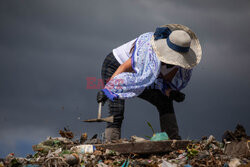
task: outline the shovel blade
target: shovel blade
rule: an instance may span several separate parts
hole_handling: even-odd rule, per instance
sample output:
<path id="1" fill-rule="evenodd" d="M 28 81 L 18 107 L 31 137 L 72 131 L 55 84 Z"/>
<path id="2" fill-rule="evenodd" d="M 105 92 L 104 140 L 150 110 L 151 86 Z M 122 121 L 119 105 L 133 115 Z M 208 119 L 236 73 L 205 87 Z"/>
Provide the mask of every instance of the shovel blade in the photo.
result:
<path id="1" fill-rule="evenodd" d="M 97 119 L 94 119 L 84 120 L 84 122 L 108 122 L 113 123 L 114 121 L 114 116 L 111 116 L 109 117 Z"/>

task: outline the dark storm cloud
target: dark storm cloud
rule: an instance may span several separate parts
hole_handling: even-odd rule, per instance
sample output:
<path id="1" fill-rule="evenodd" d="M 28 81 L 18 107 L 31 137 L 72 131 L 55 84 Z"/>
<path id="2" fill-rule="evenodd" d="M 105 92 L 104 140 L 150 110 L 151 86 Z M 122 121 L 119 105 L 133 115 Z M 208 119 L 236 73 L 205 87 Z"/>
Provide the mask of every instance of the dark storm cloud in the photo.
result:
<path id="1" fill-rule="evenodd" d="M 174 104 L 180 128 L 181 135 L 185 138 L 197 138 L 203 135 L 214 134 L 217 138 L 228 128 L 233 129 L 236 123 L 241 122 L 249 132 L 250 126 L 247 118 L 249 117 L 248 106 L 250 83 L 248 75 L 249 69 L 248 45 L 250 44 L 249 32 L 250 6 L 250 1 L 242 1 L 238 4 L 234 1 L 168 1 L 162 0 L 152 1 L 148 0 L 126 1 L 101 0 L 85 1 L 0 1 L 0 18 L 1 22 L 0 29 L 0 108 L 1 114 L 0 127 L 0 146 L 5 145 L 5 147 L 1 147 L 0 158 L 13 151 L 23 155 L 31 150 L 20 152 L 20 143 L 31 143 L 30 146 L 42 140 L 48 136 L 57 136 L 57 131 L 67 125 L 79 136 L 80 132 L 87 131 L 90 136 L 95 133 L 100 133 L 105 129 L 105 124 L 88 124 L 78 121 L 87 118 L 97 117 L 97 105 L 95 101 L 96 90 L 86 90 L 86 77 L 100 77 L 101 64 L 106 55 L 115 47 L 138 36 L 142 33 L 154 30 L 157 26 L 170 23 L 180 23 L 186 25 L 195 31 L 200 40 L 203 50 L 203 58 L 200 64 L 194 71 L 193 77 L 189 85 L 184 91 L 187 95 L 186 102 L 179 104 Z M 144 121 L 150 121 L 154 127 L 159 131 L 158 114 L 155 107 L 142 100 L 135 98 L 126 101 L 126 107 L 125 118 L 122 129 L 124 138 L 135 134 L 139 136 L 150 135 L 150 130 Z M 107 114 L 107 106 L 105 106 L 103 114 Z"/>

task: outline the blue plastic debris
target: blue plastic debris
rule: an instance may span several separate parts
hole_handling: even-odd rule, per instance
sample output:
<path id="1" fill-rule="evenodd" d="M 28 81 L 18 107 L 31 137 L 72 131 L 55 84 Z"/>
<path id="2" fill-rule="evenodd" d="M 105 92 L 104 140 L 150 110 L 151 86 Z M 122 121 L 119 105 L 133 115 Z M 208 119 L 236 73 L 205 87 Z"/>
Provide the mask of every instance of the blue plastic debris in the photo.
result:
<path id="1" fill-rule="evenodd" d="M 189 164 L 185 164 L 187 165 L 184 165 L 184 167 L 193 167 Z"/>
<path id="2" fill-rule="evenodd" d="M 129 165 L 129 160 L 127 160 L 123 163 L 122 167 L 128 167 Z"/>
<path id="3" fill-rule="evenodd" d="M 228 167 L 230 166 L 226 163 L 222 166 L 224 167 Z"/>
<path id="4" fill-rule="evenodd" d="M 166 132 L 160 132 L 162 133 L 157 133 L 152 136 L 150 140 L 152 141 L 156 141 L 169 140 L 169 138 Z"/>

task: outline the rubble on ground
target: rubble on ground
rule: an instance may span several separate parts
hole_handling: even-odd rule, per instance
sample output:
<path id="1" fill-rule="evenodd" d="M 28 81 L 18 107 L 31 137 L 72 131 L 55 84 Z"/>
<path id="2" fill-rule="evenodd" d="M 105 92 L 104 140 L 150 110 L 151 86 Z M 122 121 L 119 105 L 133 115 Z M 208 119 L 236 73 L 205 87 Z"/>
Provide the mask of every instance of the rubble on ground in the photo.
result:
<path id="1" fill-rule="evenodd" d="M 132 152 L 124 154 L 114 150 L 106 149 L 103 145 L 108 145 L 112 143 L 99 144 L 103 142 L 95 136 L 90 139 L 87 138 L 87 134 L 83 133 L 79 141 L 73 141 L 70 131 L 64 131 L 68 133 L 61 133 L 63 137 L 57 137 L 55 138 L 49 137 L 44 141 L 34 146 L 33 149 L 36 153 L 33 155 L 28 155 L 25 158 L 15 157 L 14 152 L 7 155 L 5 159 L 0 159 L 0 167 L 6 166 L 15 167 L 23 166 L 26 167 L 67 167 L 71 166 L 76 167 L 90 167 L 94 166 L 101 167 L 115 166 L 130 167 L 180 167 L 226 167 L 250 167 L 250 156 L 249 152 L 250 140 L 242 126 L 237 126 L 236 131 L 232 132 L 229 131 L 225 133 L 230 135 L 223 135 L 223 142 L 217 141 L 212 135 L 208 137 L 202 137 L 202 139 L 198 141 L 189 141 L 189 144 L 184 148 L 178 149 L 176 146 L 174 151 L 166 152 L 150 153 L 144 154 L 140 153 L 140 154 Z M 113 145 L 121 143 L 158 142 L 156 141 L 152 141 L 136 136 L 132 136 L 130 140 L 124 139 L 116 141 L 112 141 Z M 244 143 L 237 147 L 236 147 L 239 143 Z"/>

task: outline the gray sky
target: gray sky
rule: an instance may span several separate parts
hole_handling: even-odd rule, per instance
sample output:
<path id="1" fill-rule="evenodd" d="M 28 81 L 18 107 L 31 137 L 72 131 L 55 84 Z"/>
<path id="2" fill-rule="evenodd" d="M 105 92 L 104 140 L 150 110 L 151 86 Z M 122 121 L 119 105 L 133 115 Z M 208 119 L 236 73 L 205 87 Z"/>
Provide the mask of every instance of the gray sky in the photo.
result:
<path id="1" fill-rule="evenodd" d="M 250 1 L 240 1 L 216 0 L 204 1 L 194 0 L 190 1 L 142 0 L 96 0 L 88 1 L 46 0 L 40 1 L 28 0 L 24 1 L 4 0 L 0 2 L 0 100 L 0 157 L 5 157 L 8 153 L 13 152 L 20 156 L 24 156 L 28 153 L 32 153 L 31 146 L 43 140 L 48 136 L 58 136 L 58 130 L 67 125 L 79 138 L 80 133 L 86 132 L 90 135 L 103 133 L 105 127 L 104 123 L 89 124 L 80 122 L 79 116 L 81 120 L 97 116 L 96 90 L 86 90 L 86 77 L 100 77 L 101 65 L 106 55 L 114 48 L 136 37 L 145 32 L 154 31 L 157 26 L 165 24 L 178 23 L 190 27 L 196 34 L 200 40 L 203 50 L 203 57 L 201 63 L 195 69 L 189 85 L 183 91 L 187 95 L 184 103 L 175 103 L 175 109 L 182 138 L 197 139 L 203 136 L 212 134 L 219 140 L 226 129 L 233 130 L 237 123 L 242 123 L 249 133 L 250 129 L 249 117 L 250 81 L 249 75 L 250 69 L 249 45 L 250 41 L 249 29 L 250 25 Z M 122 137 L 151 135 L 151 131 L 145 121 L 149 121 L 158 132 L 160 130 L 157 110 L 147 102 L 137 98 L 126 100 L 125 118 L 122 129 Z M 107 105 L 103 111 L 107 115 Z"/>

